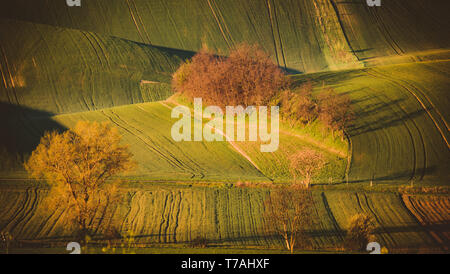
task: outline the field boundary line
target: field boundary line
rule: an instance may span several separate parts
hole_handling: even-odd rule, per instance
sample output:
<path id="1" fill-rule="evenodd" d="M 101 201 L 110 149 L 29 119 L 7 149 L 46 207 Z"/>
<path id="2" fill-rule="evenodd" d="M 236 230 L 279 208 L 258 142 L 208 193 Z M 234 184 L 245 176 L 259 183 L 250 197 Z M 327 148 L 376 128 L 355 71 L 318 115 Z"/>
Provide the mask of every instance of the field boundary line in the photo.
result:
<path id="1" fill-rule="evenodd" d="M 295 137 L 303 141 L 320 148 L 331 153 L 336 155 L 342 158 L 347 158 L 347 155 L 346 155 L 338 150 L 334 149 L 335 148 L 328 147 L 322 144 L 321 142 L 317 141 L 310 137 L 296 133 L 291 132 L 287 130 L 280 129 L 280 133 L 282 133 L 290 136 Z"/>

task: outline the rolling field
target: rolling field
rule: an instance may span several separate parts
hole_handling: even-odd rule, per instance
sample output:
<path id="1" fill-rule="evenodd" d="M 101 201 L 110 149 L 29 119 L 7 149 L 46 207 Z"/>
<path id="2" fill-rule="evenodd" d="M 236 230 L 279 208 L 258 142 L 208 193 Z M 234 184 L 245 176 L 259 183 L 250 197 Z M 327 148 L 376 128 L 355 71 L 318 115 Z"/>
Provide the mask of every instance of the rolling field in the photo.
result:
<path id="1" fill-rule="evenodd" d="M 325 155 L 328 164 L 313 178 L 314 214 L 315 223 L 308 228 L 314 250 L 341 251 L 349 218 L 358 213 L 367 213 L 376 223 L 375 239 L 392 252 L 411 251 L 448 252 L 450 247 L 450 214 L 448 194 L 403 194 L 397 188 L 407 186 L 448 188 L 450 180 L 450 115 L 448 89 L 450 85 L 450 47 L 448 1 L 397 0 L 383 1 L 382 8 L 368 8 L 364 0 L 150 0 L 98 0 L 82 1 L 82 8 L 68 8 L 65 1 L 17 0 L 2 4 L 0 11 L 0 164 L 0 231 L 8 231 L 23 245 L 64 244 L 74 239 L 62 209 L 50 213 L 43 202 L 48 193 L 47 184 L 27 179 L 23 164 L 37 145 L 45 131 L 70 129 L 80 120 L 110 122 L 118 128 L 138 164 L 138 169 L 120 176 L 125 201 L 113 205 L 112 214 L 97 213 L 98 235 L 109 223 L 123 234 L 132 233 L 135 241 L 143 247 L 167 245 L 166 252 L 179 252 L 178 246 L 186 247 L 197 237 L 207 238 L 212 250 L 258 250 L 270 252 L 283 246 L 281 240 L 265 226 L 262 218 L 263 202 L 270 189 L 253 185 L 291 182 L 287 158 L 292 153 L 306 147 L 317 149 Z M 258 43 L 279 66 L 287 70 L 296 87 L 310 80 L 315 84 L 314 94 L 320 93 L 323 87 L 331 87 L 339 93 L 350 95 L 356 119 L 346 132 L 347 140 L 325 136 L 315 126 L 297 129 L 281 124 L 279 149 L 273 153 L 261 153 L 259 142 L 175 142 L 171 136 L 171 128 L 176 119 L 171 119 L 171 109 L 180 103 L 172 97 L 171 76 L 181 63 L 203 47 L 224 55 L 241 42 Z"/>
<path id="2" fill-rule="evenodd" d="M 338 92 L 347 93 L 351 96 L 357 119 L 348 132 L 351 142 L 351 160 L 349 168 L 344 150 L 333 150 L 334 146 L 320 145 L 308 141 L 309 135 L 299 130 L 282 130 L 280 134 L 280 150 L 267 156 L 259 152 L 259 143 L 249 142 L 233 142 L 241 152 L 236 150 L 231 144 L 224 142 L 185 142 L 177 143 L 171 140 L 170 129 L 176 120 L 170 118 L 170 103 L 150 103 L 130 105 L 99 110 L 52 116 L 36 117 L 32 119 L 22 119 L 25 126 L 17 135 L 22 139 L 16 140 L 17 145 L 31 149 L 45 129 L 54 128 L 64 129 L 73 126 L 78 120 L 101 121 L 109 121 L 119 128 L 124 137 L 124 141 L 130 144 L 140 167 L 129 177 L 137 179 L 152 180 L 170 180 L 247 181 L 288 180 L 289 176 L 286 167 L 286 155 L 305 146 L 311 146 L 323 151 L 327 155 L 330 163 L 318 177 L 317 183 L 342 182 L 348 167 L 349 183 L 368 183 L 372 180 L 376 184 L 409 184 L 412 179 L 416 185 L 447 185 L 450 152 L 447 143 L 449 139 L 448 127 L 448 101 L 445 95 L 449 82 L 446 76 L 450 63 L 446 61 L 436 61 L 345 71 L 338 73 L 322 73 L 293 77 L 299 83 L 308 79 L 334 87 Z M 35 135 L 19 133 L 27 130 L 35 129 Z"/>
<path id="3" fill-rule="evenodd" d="M 435 196 L 403 195 L 402 198 L 405 204 L 415 217 L 437 242 L 442 245 L 445 250 L 448 252 L 450 235 L 448 229 L 450 225 L 449 221 L 450 219 L 449 213 L 450 201 L 448 196 Z"/>
<path id="4" fill-rule="evenodd" d="M 0 15 L 4 17 L 32 21 L 64 27 L 86 30 L 149 44 L 197 52 L 203 45 L 222 54 L 227 54 L 230 48 L 244 41 L 261 45 L 279 65 L 295 71 L 308 72 L 322 70 L 333 67 L 357 65 L 356 58 L 351 54 L 345 55 L 340 59 L 334 57 L 350 51 L 338 22 L 334 9 L 328 1 L 275 1 L 271 0 L 245 1 L 234 0 L 228 1 L 206 0 L 197 1 L 181 0 L 168 0 L 145 1 L 139 0 L 111 1 L 106 5 L 101 1 L 87 1 L 82 7 L 75 10 L 67 7 L 64 2 L 39 1 L 31 3 L 20 1 L 8 4 L 12 10 L 20 11 L 20 14 L 9 13 Z M 59 15 L 55 16 L 46 16 L 50 13 Z M 291 13 L 292 9 L 299 12 Z"/>
<path id="5" fill-rule="evenodd" d="M 112 37 L 104 36 L 94 33 L 25 22 L 0 19 L 0 59 L 2 79 L 0 86 L 1 91 L 0 98 L 1 102 L 47 112 L 51 114 L 69 113 L 99 109 L 108 107 L 166 99 L 171 93 L 170 83 L 172 74 L 178 67 L 182 60 L 192 55 L 186 52 L 160 48 Z"/>
<path id="6" fill-rule="evenodd" d="M 121 177 L 128 180 L 171 181 L 227 181 L 234 182 L 271 181 L 282 182 L 289 181 L 291 177 L 286 166 L 287 158 L 293 151 L 306 147 L 311 147 L 322 150 L 321 146 L 283 132 L 280 135 L 280 145 L 278 150 L 268 156 L 260 152 L 260 142 L 254 142 L 174 142 L 171 136 L 171 128 L 176 119 L 170 119 L 171 109 L 167 103 L 156 102 L 152 103 L 135 104 L 93 111 L 57 115 L 50 117 L 37 118 L 23 122 L 30 128 L 37 128 L 35 135 L 26 135 L 20 132 L 16 136 L 23 147 L 32 147 L 44 130 L 54 126 L 58 129 L 72 128 L 79 120 L 102 122 L 108 121 L 118 128 L 123 137 L 123 142 L 129 144 L 135 159 L 138 163 L 138 169 Z M 334 176 L 334 181 L 339 181 L 343 179 L 347 163 L 346 154 L 342 152 L 330 152 L 324 151 L 328 164 L 316 178 L 317 182 L 328 181 L 330 177 Z M 8 169 L 5 163 L 3 177 L 23 178 L 28 177 L 17 162 L 16 168 Z M 12 156 L 5 154 L 5 158 L 13 162 Z"/>
<path id="7" fill-rule="evenodd" d="M 107 121 L 111 122 L 113 126 L 117 127 L 123 136 L 123 141 L 131 146 L 131 151 L 134 155 L 134 159 L 138 162 L 138 169 L 132 173 L 127 175 L 128 179 L 179 181 L 205 180 L 210 181 L 235 181 L 245 177 L 251 180 L 268 180 L 264 176 L 239 154 L 230 148 L 227 142 L 190 142 L 176 143 L 171 136 L 171 127 L 176 120 L 171 118 L 169 109 L 159 103 L 148 103 L 144 104 L 137 104 L 94 111 L 52 116 L 50 120 L 46 117 L 30 121 L 35 127 L 45 129 L 50 121 L 62 128 L 73 127 L 78 120 L 96 121 L 100 122 Z M 36 140 L 36 136 L 22 136 L 23 143 L 27 144 Z M 18 170 L 13 170 L 13 175 L 20 176 Z M 22 178 L 27 175 L 22 173 Z"/>
<path id="8" fill-rule="evenodd" d="M 231 0 L 227 1 L 209 0 L 194 1 L 184 0 L 159 0 L 147 1 L 143 0 L 109 1 L 107 6 L 102 0 L 88 1 L 80 8 L 68 8 L 64 1 L 32 1 L 20 0 L 7 3 L 9 8 L 2 9 L 2 17 L 36 22 L 68 28 L 79 29 L 154 45 L 190 51 L 197 51 L 204 46 L 224 54 L 228 53 L 229 48 L 243 41 L 260 44 L 280 66 L 299 72 L 310 72 L 359 66 L 365 63 L 369 64 L 378 58 L 389 56 L 402 56 L 435 49 L 446 49 L 450 47 L 450 41 L 445 30 L 450 27 L 450 21 L 446 13 L 449 1 L 441 0 L 424 2 L 420 0 L 386 1 L 381 9 L 368 8 L 364 0 L 341 1 L 315 0 L 261 0 L 249 1 Z"/>
<path id="9" fill-rule="evenodd" d="M 113 206 L 115 212 L 104 217 L 100 211 L 96 217 L 103 222 L 109 222 L 125 234 L 131 232 L 135 241 L 140 247 L 157 244 L 187 244 L 198 236 L 206 238 L 210 244 L 219 247 L 233 246 L 238 247 L 258 247 L 263 249 L 282 246 L 281 240 L 265 227 L 262 217 L 262 206 L 267 190 L 262 188 L 212 187 L 164 185 L 147 183 L 128 187 L 125 202 Z M 334 191 L 313 191 L 316 223 L 308 228 L 314 249 L 323 250 L 338 250 L 341 246 L 348 224 L 348 218 L 359 212 L 365 212 L 376 220 L 376 240 L 393 252 L 402 249 L 418 250 L 422 248 L 438 250 L 442 247 L 424 227 L 415 218 L 403 203 L 400 195 L 393 193 Z M 64 212 L 56 211 L 49 215 L 41 203 L 47 192 L 44 188 L 29 186 L 26 190 L 22 187 L 11 187 L 2 182 L 0 194 L 0 205 L 8 210 L 0 211 L 0 225 L 15 235 L 16 239 L 29 244 L 35 242 L 65 242 L 71 239 L 71 233 L 64 220 Z M 440 218 L 448 222 L 448 216 Z M 433 196 L 428 197 L 432 200 L 437 199 Z M 444 231 L 448 232 L 448 223 Z M 101 233 L 101 228 L 96 232 Z"/>
<path id="10" fill-rule="evenodd" d="M 350 70 L 337 73 L 323 73 L 294 77 L 300 82 L 309 79 L 333 87 L 336 91 L 347 94 L 353 99 L 353 108 L 357 117 L 354 123 L 347 132 L 351 140 L 352 151 L 349 178 L 350 182 L 368 182 L 372 179 L 376 184 L 386 182 L 392 183 L 401 182 L 407 183 L 413 181 L 419 184 L 448 185 L 449 179 L 449 167 L 450 152 L 449 141 L 450 135 L 448 125 L 449 116 L 448 109 L 449 100 L 447 95 L 450 82 L 448 78 L 450 65 L 449 61 L 435 61 L 418 63 L 384 66 L 359 70 Z"/>

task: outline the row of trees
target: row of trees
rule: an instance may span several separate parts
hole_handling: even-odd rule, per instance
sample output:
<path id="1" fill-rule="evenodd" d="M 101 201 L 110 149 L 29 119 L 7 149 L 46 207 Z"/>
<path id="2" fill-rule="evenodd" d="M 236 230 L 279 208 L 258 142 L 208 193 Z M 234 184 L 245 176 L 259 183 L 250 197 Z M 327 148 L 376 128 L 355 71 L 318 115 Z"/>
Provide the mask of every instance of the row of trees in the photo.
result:
<path id="1" fill-rule="evenodd" d="M 313 95 L 313 84 L 309 81 L 293 91 L 289 90 L 283 91 L 276 102 L 280 107 L 281 118 L 292 126 L 299 125 L 306 126 L 317 120 L 321 121 L 323 125 L 329 129 L 334 137 L 336 132 L 343 132 L 353 119 L 354 117 L 350 107 L 351 103 L 351 99 L 346 95 L 339 94 L 331 88 L 323 88 L 321 92 L 317 95 Z"/>
<path id="2" fill-rule="evenodd" d="M 240 105 L 245 106 L 254 105 L 279 104 L 282 118 L 292 124 L 307 125 L 319 119 L 326 127 L 330 129 L 333 135 L 337 132 L 342 132 L 354 118 L 350 108 L 351 101 L 348 96 L 336 93 L 332 88 L 324 88 L 317 96 L 313 94 L 313 83 L 310 81 L 293 90 L 289 89 L 291 81 L 275 63 L 270 58 L 265 52 L 255 45 L 241 44 L 229 53 L 228 57 L 217 56 L 205 49 L 202 50 L 189 61 L 181 65 L 179 69 L 174 73 L 172 83 L 173 88 L 191 98 L 197 97 L 203 99 L 206 104 L 224 107 L 228 105 Z"/>

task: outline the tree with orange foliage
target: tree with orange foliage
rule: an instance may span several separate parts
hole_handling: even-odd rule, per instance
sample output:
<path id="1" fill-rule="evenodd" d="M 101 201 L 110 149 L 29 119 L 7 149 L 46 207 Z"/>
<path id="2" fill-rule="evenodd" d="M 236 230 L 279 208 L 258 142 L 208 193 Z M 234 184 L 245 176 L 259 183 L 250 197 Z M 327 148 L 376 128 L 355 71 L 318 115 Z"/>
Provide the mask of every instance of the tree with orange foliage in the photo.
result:
<path id="1" fill-rule="evenodd" d="M 202 50 L 192 58 L 192 60 L 184 64 L 174 73 L 172 84 L 176 91 L 183 93 L 192 98 L 196 97 L 201 98 L 208 104 L 223 107 L 227 105 L 241 105 L 245 107 L 252 105 L 263 105 L 269 101 L 273 96 L 278 91 L 287 85 L 288 81 L 283 72 L 270 58 L 267 54 L 256 45 L 252 46 L 245 44 L 241 44 L 232 51 L 228 57 L 222 57 L 214 55 L 206 50 Z"/>
<path id="2" fill-rule="evenodd" d="M 343 132 L 349 124 L 354 119 L 354 115 L 350 108 L 351 104 L 351 98 L 347 95 L 337 94 L 336 91 L 331 88 L 326 88 L 319 96 L 319 118 L 324 124 L 327 128 L 328 127 L 331 131 L 334 138 L 335 132 Z M 343 139 L 344 135 L 342 133 L 341 138 Z"/>
<path id="3" fill-rule="evenodd" d="M 103 123 L 79 121 L 75 127 L 62 133 L 54 132 L 47 132 L 41 139 L 40 143 L 25 164 L 26 169 L 32 178 L 44 179 L 51 185 L 51 190 L 48 196 L 48 209 L 53 210 L 61 207 L 67 211 L 65 215 L 72 223 L 77 224 L 82 241 L 86 235 L 94 231 L 96 223 L 94 219 L 97 214 L 104 217 L 108 210 L 108 206 L 119 198 L 116 184 L 107 184 L 107 180 L 117 174 L 131 170 L 135 165 L 127 145 L 120 145 L 121 136 L 116 128 L 111 127 L 109 123 Z M 96 228 L 98 231 L 98 222 Z"/>
<path id="4" fill-rule="evenodd" d="M 283 120 L 289 123 L 292 127 L 297 124 L 301 124 L 304 126 L 308 125 L 317 119 L 318 113 L 318 104 L 316 98 L 312 95 L 313 86 L 312 82 L 308 81 L 297 89 L 296 88 L 296 92 L 289 90 L 283 91 L 279 99 L 276 103 L 280 106 L 281 110 L 281 116 Z"/>

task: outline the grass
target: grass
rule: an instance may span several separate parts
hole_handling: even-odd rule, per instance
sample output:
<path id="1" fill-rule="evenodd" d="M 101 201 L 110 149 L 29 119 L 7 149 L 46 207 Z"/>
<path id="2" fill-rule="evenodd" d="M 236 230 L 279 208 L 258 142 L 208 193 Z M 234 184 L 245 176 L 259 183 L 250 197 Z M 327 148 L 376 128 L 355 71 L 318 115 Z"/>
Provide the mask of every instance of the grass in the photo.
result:
<path id="1" fill-rule="evenodd" d="M 445 30 L 450 27 L 445 11 L 449 4 L 444 0 L 426 3 L 420 0 L 389 2 L 384 4 L 382 9 L 369 9 L 355 0 L 355 4 L 323 0 L 309 1 L 287 0 L 231 1 L 205 0 L 192 2 L 188 0 L 114 1 L 107 5 L 101 0 L 94 0 L 84 4 L 81 9 L 69 8 L 63 3 L 38 0 L 31 2 L 24 0 L 19 0 L 5 4 L 0 17 L 17 19 L 94 32 L 103 35 L 119 37 L 143 43 L 197 52 L 203 45 L 222 54 L 227 54 L 230 47 L 244 41 L 259 44 L 272 56 L 274 61 L 291 71 L 308 73 L 326 70 L 390 62 L 382 57 L 412 55 L 405 61 L 415 61 L 414 53 L 427 50 L 441 49 L 450 47 L 450 41 Z"/>
<path id="2" fill-rule="evenodd" d="M 114 248 L 116 249 L 89 248 L 87 252 L 81 254 L 290 254 L 289 250 L 277 249 L 249 248 L 242 247 L 244 248 L 211 247 L 207 248 L 192 248 L 174 245 L 168 245 L 170 246 L 152 247 L 130 249 Z M 66 254 L 71 253 L 64 248 L 14 248 L 9 251 L 9 254 Z M 305 251 L 299 250 L 294 252 L 294 254 L 327 254 L 342 253 L 338 251 L 321 250 L 313 251 Z M 5 254 L 1 250 L 0 254 Z"/>
<path id="3" fill-rule="evenodd" d="M 285 182 L 290 180 L 286 167 L 286 156 L 292 151 L 306 147 L 314 147 L 325 153 L 329 163 L 315 179 L 313 190 L 316 223 L 309 228 L 315 250 L 339 250 L 350 217 L 363 211 L 375 219 L 377 241 L 392 250 L 448 247 L 448 195 L 432 195 L 398 194 L 397 187 L 413 184 L 418 187 L 448 186 L 450 166 L 448 76 L 450 72 L 447 9 L 448 1 L 389 1 L 380 9 L 323 0 L 311 1 L 281 0 L 239 1 L 201 0 L 112 1 L 107 5 L 101 0 L 85 1 L 82 8 L 68 8 L 63 1 L 9 1 L 0 11 L 0 66 L 2 75 L 0 99 L 1 130 L 0 163 L 0 228 L 10 231 L 18 240 L 42 243 L 65 243 L 72 237 L 62 211 L 47 213 L 42 202 L 47 193 L 46 184 L 28 181 L 21 164 L 36 146 L 45 130 L 64 130 L 80 120 L 109 121 L 119 128 L 139 164 L 139 169 L 123 177 L 126 200 L 116 206 L 113 218 L 107 220 L 125 232 L 133 232 L 138 243 L 152 246 L 135 252 L 160 253 L 241 253 L 283 252 L 281 240 L 265 229 L 261 216 L 263 201 L 268 190 L 261 187 L 248 188 L 236 187 L 238 182 Z M 258 165 L 260 171 L 228 143 L 174 143 L 170 136 L 170 109 L 160 103 L 148 103 L 170 97 L 170 75 L 182 61 L 204 46 L 226 55 L 231 47 L 243 41 L 260 44 L 280 66 L 292 73 L 325 72 L 292 76 L 297 85 L 310 79 L 320 86 L 329 86 L 352 97 L 357 119 L 347 133 L 350 138 L 350 158 L 346 159 L 346 142 L 322 136 L 317 125 L 305 128 L 282 127 L 280 150 L 270 155 L 259 152 L 259 144 L 245 142 L 236 144 Z M 207 238 L 212 247 L 205 249 L 185 248 L 198 236 Z M 23 249 L 19 252 L 67 252 L 60 249 Z M 343 182 L 347 172 L 348 185 Z"/>
<path id="4" fill-rule="evenodd" d="M 448 174 L 450 151 L 447 143 L 450 136 L 447 126 L 449 114 L 447 106 L 449 102 L 446 93 L 449 82 L 448 73 L 450 65 L 449 61 L 434 61 L 428 62 L 383 66 L 358 70 L 349 70 L 336 73 L 321 73 L 302 76 L 295 76 L 294 80 L 299 84 L 308 79 L 334 88 L 337 92 L 349 95 L 353 99 L 352 107 L 356 115 L 356 120 L 347 132 L 351 140 L 352 151 L 349 178 L 350 183 L 369 183 L 378 184 L 388 182 L 393 184 L 408 183 L 413 180 L 416 186 L 439 185 L 447 185 L 449 180 Z"/>
<path id="5" fill-rule="evenodd" d="M 181 62 L 191 54 L 186 52 L 160 48 L 142 44 L 118 38 L 105 36 L 100 34 L 27 22 L 0 19 L 0 39 L 2 46 L 2 56 L 0 60 L 2 71 L 0 102 L 21 106 L 51 114 L 69 113 L 100 109 L 115 106 L 163 100 L 171 95 L 171 90 L 169 86 L 171 79 L 171 73 L 175 71 Z M 21 47 L 16 46 L 21 43 Z"/>
<path id="6" fill-rule="evenodd" d="M 190 252 L 189 245 L 192 240 L 198 237 L 206 238 L 211 251 L 223 252 L 222 248 L 241 248 L 256 247 L 260 253 L 276 248 L 283 249 L 281 238 L 266 228 L 262 219 L 263 201 L 268 190 L 264 188 L 241 188 L 237 187 L 225 188 L 193 186 L 183 186 L 147 183 L 139 186 L 123 187 L 127 198 L 121 203 L 115 205 L 113 218 L 105 220 L 110 222 L 124 233 L 132 233 L 134 242 L 139 248 L 161 246 L 171 253 L 171 245 L 176 244 L 186 249 L 179 252 Z M 402 202 L 402 197 L 397 193 L 391 193 L 332 190 L 325 191 L 313 190 L 315 224 L 308 228 L 312 241 L 313 250 L 340 250 L 349 218 L 359 212 L 368 213 L 376 222 L 376 240 L 390 249 L 440 248 L 441 247 Z M 28 189 L 10 187 L 3 185 L 0 192 L 0 206 L 5 209 L 0 214 L 0 226 L 11 233 L 25 247 L 33 243 L 35 247 L 53 245 L 61 245 L 72 240 L 70 226 L 64 221 L 64 213 L 60 210 L 50 213 L 46 212 L 42 200 L 47 193 L 45 189 L 35 187 L 29 183 Z M 434 200 L 433 195 L 426 195 Z M 99 240 L 94 236 L 93 241 Z"/>

